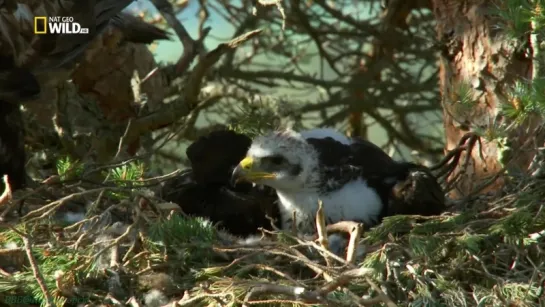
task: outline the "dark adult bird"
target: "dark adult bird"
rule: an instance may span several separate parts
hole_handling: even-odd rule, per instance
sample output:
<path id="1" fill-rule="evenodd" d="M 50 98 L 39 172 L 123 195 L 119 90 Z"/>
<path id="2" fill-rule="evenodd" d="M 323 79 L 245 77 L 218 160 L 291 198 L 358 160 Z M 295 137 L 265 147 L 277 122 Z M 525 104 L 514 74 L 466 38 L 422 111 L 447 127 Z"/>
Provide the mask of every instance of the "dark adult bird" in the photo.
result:
<path id="1" fill-rule="evenodd" d="M 25 170 L 25 162 L 24 133 L 22 115 L 18 106 L 14 104 L 4 103 L 0 101 L 0 176 L 8 175 L 8 181 L 13 191 L 24 187 L 26 175 Z M 0 195 L 3 192 L 5 187 L 2 180 L 0 180 Z"/>
<path id="2" fill-rule="evenodd" d="M 144 22 L 120 13 L 133 0 L 77 0 L 49 1 L 27 0 L 0 0 L 0 176 L 7 174 L 13 190 L 20 188 L 24 185 L 25 171 L 24 132 L 20 104 L 39 97 L 43 81 L 64 81 L 70 78 L 71 71 L 90 43 L 108 27 L 113 26 L 121 28 L 126 40 L 135 40 L 139 42 L 148 42 L 152 39 L 163 39 L 167 37 L 166 32 Z M 89 29 L 88 34 L 35 34 L 34 16 L 56 17 L 71 17 L 83 27 Z M 1 191 L 4 184 L 0 184 Z"/>
<path id="3" fill-rule="evenodd" d="M 0 61 L 5 61 L 9 64 L 0 64 L 0 99 L 4 101 L 19 102 L 23 97 L 14 94 L 13 84 L 25 87 L 30 83 L 45 86 L 69 79 L 72 70 L 94 39 L 109 28 L 115 27 L 121 30 L 124 41 L 147 44 L 159 39 L 169 39 L 167 32 L 127 13 L 120 12 L 134 0 L 74 0 L 52 1 L 24 0 L 5 0 L 0 2 Z M 89 28 L 88 34 L 35 34 L 34 17 L 71 17 L 84 28 Z"/>
<path id="4" fill-rule="evenodd" d="M 276 190 L 280 204 L 281 224 L 286 228 L 291 227 L 294 211 L 298 230 L 304 233 L 315 233 L 315 217 L 320 199 L 323 203 L 324 212 L 329 224 L 344 220 L 363 222 L 368 227 L 375 225 L 388 215 L 403 214 L 436 215 L 444 211 L 444 196 L 440 186 L 432 175 L 424 171 L 424 167 L 409 163 L 396 162 L 377 146 L 367 141 L 358 139 L 350 139 L 332 130 L 322 129 L 321 131 L 298 133 L 291 130 L 275 131 L 254 139 L 246 155 L 233 172 L 233 181 L 244 180 L 271 187 Z M 413 192 L 411 180 L 418 179 L 410 174 L 421 172 L 427 183 L 427 191 L 417 190 L 428 196 L 421 205 L 418 199 L 405 194 Z"/>
<path id="5" fill-rule="evenodd" d="M 161 189 L 162 199 L 179 204 L 183 212 L 189 215 L 203 217 L 208 219 L 230 233 L 235 235 L 244 237 L 259 233 L 259 228 L 272 230 L 271 221 L 267 216 L 274 220 L 279 221 L 279 214 L 276 196 L 274 190 L 264 186 L 255 186 L 249 183 L 234 186 L 230 184 L 231 173 L 238 163 L 245 155 L 251 143 L 251 139 L 244 135 L 228 130 L 220 130 L 201 137 L 187 148 L 186 153 L 191 165 L 191 169 L 186 170 L 180 175 L 172 180 L 166 182 Z"/>

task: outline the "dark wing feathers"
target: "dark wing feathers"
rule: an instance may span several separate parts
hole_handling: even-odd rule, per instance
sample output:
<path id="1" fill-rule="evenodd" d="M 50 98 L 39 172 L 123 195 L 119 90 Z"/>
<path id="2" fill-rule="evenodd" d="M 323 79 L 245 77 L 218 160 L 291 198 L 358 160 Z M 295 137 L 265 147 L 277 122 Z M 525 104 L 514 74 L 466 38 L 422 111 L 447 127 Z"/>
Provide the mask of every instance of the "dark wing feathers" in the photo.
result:
<path id="1" fill-rule="evenodd" d="M 35 76 L 28 69 L 20 68 L 15 66 L 12 57 L 0 56 L 0 104 L 5 103 L 14 103 L 26 101 L 36 98 L 40 92 L 40 86 Z"/>
<path id="2" fill-rule="evenodd" d="M 258 228 L 273 229 L 266 215 L 278 221 L 275 226 L 279 227 L 280 215 L 275 191 L 267 187 L 254 187 L 249 184 L 238 185 L 234 187 L 230 185 L 230 177 L 233 169 L 245 155 L 251 143 L 251 139 L 244 135 L 228 130 L 222 130 L 213 132 L 198 139 L 189 146 L 186 152 L 191 164 L 192 169 L 184 172 L 180 175 L 166 182 L 163 186 L 161 192 L 163 199 L 177 203 L 186 214 L 207 218 L 232 234 L 244 236 L 258 233 Z"/>
<path id="3" fill-rule="evenodd" d="M 259 233 L 259 227 L 266 229 L 272 230 L 271 222 L 265 217 L 268 216 L 279 221 L 280 215 L 275 196 L 260 193 L 259 190 L 251 190 L 246 193 L 234 191 L 228 186 L 208 185 L 198 183 L 192 180 L 192 174 L 190 169 L 181 175 L 166 182 L 161 191 L 163 199 L 178 204 L 184 213 L 193 216 L 203 217 L 208 219 L 215 224 L 233 234 L 240 236 L 246 236 Z M 276 227 L 280 227 L 277 221 Z"/>
<path id="4" fill-rule="evenodd" d="M 407 166 L 404 178 L 400 178 L 392 188 L 389 204 L 388 212 L 392 215 L 398 214 L 413 215 L 438 215 L 446 210 L 445 195 L 435 176 L 426 168 L 422 166 L 412 164 Z"/>
<path id="5" fill-rule="evenodd" d="M 116 27 L 122 31 L 124 40 L 130 42 L 136 43 L 149 44 L 156 40 L 170 40 L 170 36 L 168 32 L 144 21 L 143 19 L 126 13 L 121 13 L 112 19 L 112 25 Z"/>
<path id="6" fill-rule="evenodd" d="M 0 100 L 0 195 L 4 190 L 4 186 L 1 179 L 7 173 L 12 190 L 16 190 L 22 188 L 25 182 L 25 162 L 26 164 L 24 145 L 24 131 L 22 115 L 19 106 L 14 104 L 4 103 Z"/>
<path id="7" fill-rule="evenodd" d="M 110 20 L 114 17 L 130 4 L 134 0 L 85 0 L 75 1 L 63 1 L 63 7 L 59 10 L 63 13 L 57 15 L 73 17 L 75 21 L 80 23 L 82 27 L 89 28 L 89 35 L 59 35 L 51 34 L 43 35 L 43 40 L 49 41 L 44 44 L 54 48 L 47 53 L 47 61 L 43 61 L 35 64 L 35 68 L 40 70 L 45 69 L 58 68 L 79 57 L 92 41 L 94 37 L 102 33 L 110 23 Z"/>
<path id="8" fill-rule="evenodd" d="M 365 175 L 381 175 L 398 164 L 379 147 L 368 141 L 360 139 L 349 145 L 341 143 L 330 137 L 318 139 L 313 137 L 306 141 L 316 148 L 319 153 L 319 158 L 322 164 L 327 166 L 346 165 L 350 165 L 358 167 L 363 171 Z"/>
<path id="9" fill-rule="evenodd" d="M 333 167 L 338 166 L 342 167 L 353 166 L 353 171 L 359 175 L 366 177 L 369 185 L 375 188 L 378 192 L 388 203 L 388 208 L 386 208 L 385 215 L 409 214 L 420 215 L 437 215 L 445 210 L 445 198 L 444 193 L 436 178 L 426 167 L 412 163 L 395 161 L 377 146 L 369 141 L 358 139 L 350 145 L 345 145 L 329 137 L 322 139 L 308 139 L 307 141 L 316 148 L 319 153 L 319 159 L 323 165 Z"/>

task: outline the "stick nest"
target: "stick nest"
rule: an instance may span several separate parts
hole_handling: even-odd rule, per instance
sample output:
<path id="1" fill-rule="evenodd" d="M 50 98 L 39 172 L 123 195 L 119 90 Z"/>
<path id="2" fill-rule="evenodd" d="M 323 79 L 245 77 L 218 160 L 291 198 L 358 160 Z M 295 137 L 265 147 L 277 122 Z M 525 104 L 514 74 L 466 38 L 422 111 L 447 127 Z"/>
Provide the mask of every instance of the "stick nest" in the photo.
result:
<path id="1" fill-rule="evenodd" d="M 308 241 L 283 232 L 264 232 L 261 240 L 250 244 L 220 231 L 203 219 L 187 217 L 175 207 L 153 197 L 145 188 L 109 187 L 84 190 L 64 185 L 27 191 L 22 196 L 16 193 L 1 205 L 0 242 L 6 243 L 0 250 L 0 299 L 6 302 L 13 300 L 70 306 L 84 302 L 96 305 L 113 303 L 134 306 L 159 306 L 171 303 L 181 306 L 247 306 L 259 304 L 279 306 L 312 305 L 357 306 L 535 306 L 542 303 L 545 266 L 544 242 L 545 216 L 543 209 L 545 181 L 514 179 L 500 196 L 480 196 L 462 205 L 471 209 L 435 217 L 397 216 L 386 218 L 380 226 L 364 230 L 359 243 L 364 245 L 367 252 L 363 259 L 354 259 L 353 253 L 347 257 L 348 261 L 329 252 L 320 240 Z M 63 212 L 77 201 L 91 205 L 85 220 L 69 225 L 62 221 Z M 16 210 L 24 198 L 26 210 Z"/>

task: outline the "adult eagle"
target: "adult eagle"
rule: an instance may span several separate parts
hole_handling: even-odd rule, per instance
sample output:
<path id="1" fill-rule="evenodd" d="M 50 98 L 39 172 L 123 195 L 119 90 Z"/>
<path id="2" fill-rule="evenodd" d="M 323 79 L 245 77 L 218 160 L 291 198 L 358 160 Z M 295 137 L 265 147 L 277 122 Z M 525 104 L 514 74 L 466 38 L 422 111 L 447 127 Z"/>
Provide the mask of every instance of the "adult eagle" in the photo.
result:
<path id="1" fill-rule="evenodd" d="M 164 183 L 161 189 L 161 196 L 165 200 L 178 204 L 184 213 L 193 216 L 204 217 L 228 232 L 235 235 L 245 237 L 259 233 L 259 228 L 272 230 L 271 221 L 267 217 L 279 221 L 279 213 L 276 196 L 273 189 L 263 186 L 255 186 L 251 184 L 231 185 L 230 180 L 232 172 L 240 160 L 244 157 L 252 142 L 248 136 L 228 130 L 218 130 L 199 138 L 187 148 L 186 153 L 191 165 L 191 169 L 187 169 L 178 176 Z"/>
<path id="2" fill-rule="evenodd" d="M 125 40 L 137 43 L 149 43 L 156 39 L 168 39 L 166 32 L 135 17 L 125 13 L 120 12 L 134 0 L 60 0 L 51 1 L 30 0 L 0 0 L 0 100 L 5 102 L 18 103 L 27 100 L 37 98 L 40 92 L 39 88 L 69 79 L 75 64 L 95 38 L 110 27 L 117 27 L 123 34 Z M 70 17 L 84 28 L 89 28 L 88 34 L 35 34 L 35 17 Z"/>
<path id="3" fill-rule="evenodd" d="M 74 66 L 91 42 L 109 26 L 117 27 L 124 34 L 125 40 L 141 43 L 148 43 L 155 39 L 168 39 L 166 32 L 141 20 L 120 12 L 134 0 L 61 0 L 49 1 L 27 0 L 0 0 L 0 176 L 7 174 L 12 188 L 16 190 L 24 185 L 25 172 L 24 131 L 21 113 L 19 104 L 37 98 L 41 92 L 40 88 L 56 81 L 64 81 L 69 78 Z M 34 35 L 34 16 L 60 16 L 71 17 L 83 27 L 89 28 L 89 33 L 76 35 L 46 34 Z M 0 181 L 0 194 L 4 186 Z"/>
<path id="4" fill-rule="evenodd" d="M 409 163 L 395 161 L 377 146 L 367 141 L 359 139 L 349 139 L 339 133 L 324 130 L 299 133 L 289 130 L 283 130 L 270 133 L 256 138 L 252 143 L 245 157 L 234 170 L 232 176 L 234 181 L 244 180 L 268 186 L 276 190 L 280 203 L 281 225 L 288 230 L 292 226 L 294 213 L 298 230 L 304 233 L 315 233 L 315 216 L 318 206 L 318 200 L 322 201 L 327 223 L 333 223 L 344 220 L 358 221 L 370 226 L 376 225 L 387 215 L 404 214 L 435 215 L 444 211 L 444 195 L 437 181 L 424 167 Z M 408 192 L 424 193 L 421 197 L 413 195 L 404 195 Z M 422 189 L 423 184 L 414 184 L 413 180 L 422 180 L 426 188 Z M 324 136 L 323 131 L 332 135 Z"/>

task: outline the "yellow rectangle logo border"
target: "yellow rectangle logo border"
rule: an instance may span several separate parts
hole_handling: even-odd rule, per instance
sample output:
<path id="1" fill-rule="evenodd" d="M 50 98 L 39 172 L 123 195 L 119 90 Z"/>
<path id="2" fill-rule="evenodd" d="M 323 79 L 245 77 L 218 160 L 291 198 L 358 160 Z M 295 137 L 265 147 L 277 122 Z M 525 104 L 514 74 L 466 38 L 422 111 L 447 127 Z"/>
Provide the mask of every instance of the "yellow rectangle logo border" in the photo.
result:
<path id="1" fill-rule="evenodd" d="M 34 34 L 47 34 L 47 17 L 43 16 L 35 16 L 34 19 Z M 39 21 L 42 21 L 44 26 L 44 30 L 42 31 L 38 31 L 38 27 L 37 26 Z"/>

